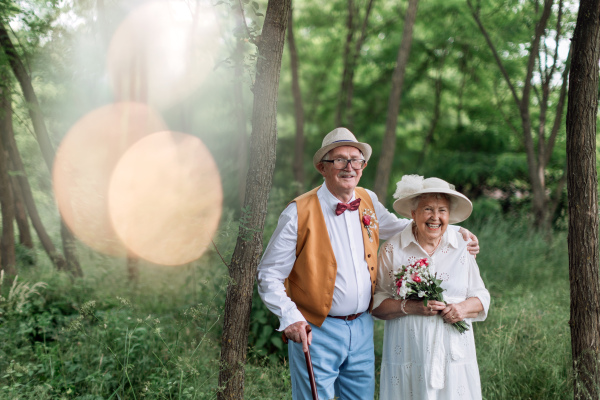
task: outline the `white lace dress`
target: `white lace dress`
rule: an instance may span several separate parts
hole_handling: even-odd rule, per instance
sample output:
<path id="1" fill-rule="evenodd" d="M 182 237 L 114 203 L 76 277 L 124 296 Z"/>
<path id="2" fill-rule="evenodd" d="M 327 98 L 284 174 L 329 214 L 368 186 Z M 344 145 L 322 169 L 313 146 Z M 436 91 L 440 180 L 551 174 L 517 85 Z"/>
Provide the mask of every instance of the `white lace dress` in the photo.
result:
<path id="1" fill-rule="evenodd" d="M 451 230 L 446 231 L 435 253 L 431 257 L 416 243 L 410 226 L 386 242 L 380 249 L 378 279 L 374 302 L 374 309 L 388 298 L 394 298 L 394 274 L 403 265 L 407 265 L 421 258 L 430 258 L 432 271 L 442 280 L 444 299 L 449 303 L 458 303 L 472 297 L 479 297 L 484 309 L 476 318 L 466 320 L 472 328 L 462 335 L 452 326 L 443 322 L 440 316 L 409 315 L 385 322 L 383 353 L 380 382 L 380 399 L 422 400 L 427 399 L 447 400 L 452 399 L 481 399 L 481 386 L 476 356 L 472 322 L 486 319 L 491 298 L 482 280 L 474 257 L 467 252 L 466 243 L 460 234 Z"/>

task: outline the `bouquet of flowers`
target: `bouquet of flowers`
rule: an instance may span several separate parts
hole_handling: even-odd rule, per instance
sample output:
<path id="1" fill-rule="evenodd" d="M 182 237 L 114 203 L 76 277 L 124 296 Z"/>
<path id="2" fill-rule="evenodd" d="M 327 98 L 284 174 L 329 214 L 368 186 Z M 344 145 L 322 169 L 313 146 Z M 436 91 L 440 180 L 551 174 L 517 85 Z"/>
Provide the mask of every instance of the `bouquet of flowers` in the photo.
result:
<path id="1" fill-rule="evenodd" d="M 427 258 L 422 258 L 406 266 L 402 266 L 398 273 L 395 274 L 395 283 L 397 295 L 402 299 L 423 300 L 426 308 L 429 300 L 441 301 L 445 302 L 442 294 L 444 290 L 441 286 L 442 280 L 437 278 L 437 274 L 432 274 L 429 268 L 429 262 Z M 452 324 L 461 334 L 470 329 L 469 325 L 463 320 Z"/>

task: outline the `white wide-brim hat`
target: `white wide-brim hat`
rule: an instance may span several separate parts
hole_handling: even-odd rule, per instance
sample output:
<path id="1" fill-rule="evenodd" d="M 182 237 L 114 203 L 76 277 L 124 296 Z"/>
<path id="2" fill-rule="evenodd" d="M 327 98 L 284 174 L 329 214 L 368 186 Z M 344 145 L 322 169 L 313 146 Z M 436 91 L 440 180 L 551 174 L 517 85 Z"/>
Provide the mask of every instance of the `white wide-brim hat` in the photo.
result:
<path id="1" fill-rule="evenodd" d="M 421 176 L 417 175 L 405 175 L 397 184 L 397 189 L 393 196 L 396 200 L 393 205 L 394 210 L 400 215 L 408 218 L 412 218 L 412 209 L 413 199 L 418 196 L 424 194 L 442 193 L 450 196 L 451 203 L 449 218 L 449 223 L 454 224 L 466 220 L 472 212 L 473 207 L 471 201 L 465 196 L 455 190 L 454 186 L 443 180 L 435 177 L 425 179 Z"/>
<path id="2" fill-rule="evenodd" d="M 313 163 L 315 167 L 329 151 L 335 148 L 343 146 L 350 146 L 358 148 L 362 153 L 366 161 L 368 161 L 372 153 L 371 146 L 365 143 L 358 142 L 354 135 L 346 128 L 341 127 L 335 129 L 327 134 L 323 140 L 322 146 L 315 154 L 313 158 Z"/>

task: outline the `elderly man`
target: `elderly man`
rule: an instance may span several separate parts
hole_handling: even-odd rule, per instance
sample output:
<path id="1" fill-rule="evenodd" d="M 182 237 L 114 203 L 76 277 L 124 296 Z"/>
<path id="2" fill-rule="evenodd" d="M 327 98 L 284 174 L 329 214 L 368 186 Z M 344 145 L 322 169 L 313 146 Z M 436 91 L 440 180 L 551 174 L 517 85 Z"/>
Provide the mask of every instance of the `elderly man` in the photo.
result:
<path id="1" fill-rule="evenodd" d="M 324 177 L 324 184 L 294 199 L 282 213 L 258 269 L 258 291 L 265 304 L 280 319 L 280 328 L 291 341 L 288 347 L 293 400 L 311 399 L 311 391 L 303 352 L 311 344 L 311 353 L 319 397 L 323 399 L 373 399 L 375 383 L 375 368 L 373 336 L 373 320 L 370 314 L 377 273 L 377 252 L 380 238 L 385 240 L 404 229 L 411 221 L 398 219 L 381 204 L 374 193 L 357 186 L 372 152 L 368 144 L 359 142 L 347 128 L 337 128 L 325 136 L 321 147 L 314 155 L 313 164 Z M 479 250 L 476 238 L 461 227 L 464 239 L 472 238 L 470 252 L 476 254 Z M 306 327 L 309 323 L 313 331 L 307 334 Z"/>

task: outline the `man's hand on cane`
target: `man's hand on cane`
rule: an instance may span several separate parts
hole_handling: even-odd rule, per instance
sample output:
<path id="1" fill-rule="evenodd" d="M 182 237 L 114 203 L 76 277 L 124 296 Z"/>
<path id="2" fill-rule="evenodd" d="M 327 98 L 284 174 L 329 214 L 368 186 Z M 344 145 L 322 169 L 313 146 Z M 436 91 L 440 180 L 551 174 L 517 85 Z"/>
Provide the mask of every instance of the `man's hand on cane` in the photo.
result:
<path id="1" fill-rule="evenodd" d="M 308 347 L 312 341 L 312 332 L 306 333 L 306 327 L 309 326 L 307 322 L 303 321 L 299 321 L 288 326 L 284 331 L 285 336 L 290 340 L 298 343 L 302 343 L 303 347 L 303 351 L 306 353 L 308 351 Z"/>

